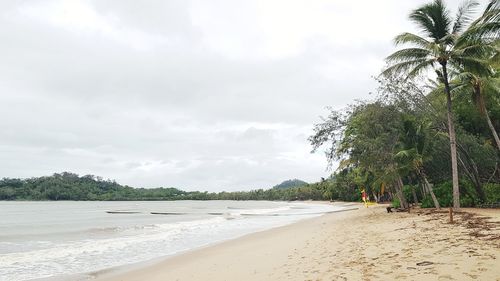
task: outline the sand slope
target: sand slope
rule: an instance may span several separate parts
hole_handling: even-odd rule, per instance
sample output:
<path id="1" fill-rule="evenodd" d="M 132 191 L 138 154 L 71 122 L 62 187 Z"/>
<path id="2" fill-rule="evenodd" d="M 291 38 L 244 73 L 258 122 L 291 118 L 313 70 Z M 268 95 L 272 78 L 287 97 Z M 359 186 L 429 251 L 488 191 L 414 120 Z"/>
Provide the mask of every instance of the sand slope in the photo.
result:
<path id="1" fill-rule="evenodd" d="M 359 210 L 331 214 L 279 228 L 254 234 L 171 258 L 156 264 L 132 270 L 97 274 L 97 281 L 138 280 L 235 280 L 239 281 L 252 280 L 500 280 L 500 210 L 466 210 L 470 212 L 478 212 L 481 216 L 464 213 L 455 215 L 455 224 L 447 224 L 448 216 L 446 212 L 431 212 L 427 210 L 414 211 L 410 213 L 386 213 L 384 206 L 365 208 L 361 206 Z"/>

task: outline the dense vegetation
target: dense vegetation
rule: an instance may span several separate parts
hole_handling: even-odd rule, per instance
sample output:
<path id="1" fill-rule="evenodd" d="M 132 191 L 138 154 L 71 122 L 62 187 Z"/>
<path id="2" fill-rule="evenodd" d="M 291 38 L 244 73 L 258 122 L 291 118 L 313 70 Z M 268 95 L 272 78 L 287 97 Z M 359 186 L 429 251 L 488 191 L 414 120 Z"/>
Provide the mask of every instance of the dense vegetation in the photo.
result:
<path id="1" fill-rule="evenodd" d="M 336 173 L 351 181 L 360 189 L 365 189 L 374 201 L 382 197 L 392 198 L 395 205 L 407 208 L 410 202 L 421 201 L 424 207 L 452 206 L 456 208 L 487 202 L 499 202 L 500 178 L 499 162 L 500 143 L 496 128 L 500 128 L 500 106 L 499 49 L 500 11 L 498 1 L 491 1 L 478 19 L 472 19 L 472 12 L 479 4 L 473 1 L 465 2 L 458 10 L 457 14 L 453 19 L 442 0 L 436 0 L 418 8 L 410 13 L 410 20 L 419 27 L 420 34 L 402 33 L 395 38 L 396 45 L 406 46 L 387 57 L 388 66 L 378 78 L 379 86 L 377 98 L 369 101 L 361 101 L 339 111 L 331 110 L 330 114 L 315 126 L 315 134 L 309 138 L 315 150 L 328 145 L 326 155 L 330 162 L 340 161 L 340 166 Z M 432 70 L 436 74 L 434 79 L 429 79 Z"/>
<path id="2" fill-rule="evenodd" d="M 188 192 L 173 188 L 135 188 L 121 185 L 113 181 L 90 175 L 80 176 L 73 173 L 64 172 L 50 176 L 25 179 L 17 179 L 5 178 L 0 181 L 0 200 L 310 200 L 321 200 L 330 199 L 334 196 L 330 191 L 332 187 L 332 181 L 324 181 L 314 184 L 308 184 L 304 182 L 301 186 L 296 186 L 300 181 L 289 181 L 295 183 L 294 187 L 263 189 L 241 192 L 225 192 L 213 193 L 194 191 L 196 192 Z"/>

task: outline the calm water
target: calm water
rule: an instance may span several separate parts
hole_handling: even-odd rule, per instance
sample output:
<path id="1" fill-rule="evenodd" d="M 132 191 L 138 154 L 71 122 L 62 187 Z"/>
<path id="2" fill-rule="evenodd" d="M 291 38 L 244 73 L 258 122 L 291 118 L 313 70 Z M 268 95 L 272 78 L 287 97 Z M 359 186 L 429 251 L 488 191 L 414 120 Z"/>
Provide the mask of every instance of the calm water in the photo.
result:
<path id="1" fill-rule="evenodd" d="M 329 205 L 258 201 L 191 201 L 129 202 L 0 202 L 0 281 L 15 281 L 96 271 L 115 266 L 144 261 L 173 254 L 258 231 L 291 223 L 303 219 L 321 215 L 323 213 L 342 209 Z M 109 211 L 129 212 L 131 213 L 108 213 Z M 164 214 L 150 214 L 152 212 Z"/>

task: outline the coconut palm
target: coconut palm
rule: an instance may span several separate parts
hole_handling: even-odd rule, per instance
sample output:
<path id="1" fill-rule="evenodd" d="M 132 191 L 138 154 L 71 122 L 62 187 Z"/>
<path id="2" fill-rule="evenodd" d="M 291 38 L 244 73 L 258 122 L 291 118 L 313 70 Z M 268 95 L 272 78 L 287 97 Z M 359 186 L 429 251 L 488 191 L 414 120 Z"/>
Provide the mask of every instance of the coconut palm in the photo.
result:
<path id="1" fill-rule="evenodd" d="M 467 65 L 458 70 L 457 78 L 459 85 L 456 90 L 460 92 L 464 90 L 472 94 L 472 100 L 477 107 L 479 111 L 485 118 L 498 148 L 500 151 L 500 140 L 498 135 L 489 116 L 485 103 L 484 94 L 492 93 L 497 97 L 500 89 L 499 65 L 500 59 L 499 55 L 500 43 L 499 37 L 500 23 L 500 8 L 498 0 L 494 0 L 489 3 L 481 16 L 470 25 L 464 32 L 458 41 L 459 44 L 463 42 L 470 45 L 471 42 L 483 46 L 482 54 L 490 59 L 486 63 L 486 67 L 477 69 L 471 68 Z"/>
<path id="2" fill-rule="evenodd" d="M 493 43 L 498 42 L 498 38 L 500 29 L 500 2 L 497 0 L 491 0 L 480 17 L 471 23 L 469 27 L 464 31 L 458 43 L 460 43 L 460 40 L 465 41 L 469 41 L 482 40 L 481 44 L 488 43 Z"/>
<path id="3" fill-rule="evenodd" d="M 417 76 L 432 68 L 439 71 L 443 81 L 447 104 L 447 116 L 450 145 L 453 189 L 453 208 L 460 208 L 456 139 L 452 109 L 452 100 L 448 76 L 449 66 L 462 67 L 466 64 L 469 68 L 482 72 L 485 68 L 484 58 L 487 47 L 482 44 L 482 36 L 491 33 L 484 28 L 480 31 L 469 31 L 466 36 L 471 40 L 461 37 L 462 33 L 471 22 L 471 15 L 479 4 L 474 1 L 465 2 L 459 9 L 457 14 L 453 19 L 442 0 L 434 0 L 433 2 L 426 4 L 411 12 L 409 17 L 421 30 L 421 34 L 403 33 L 394 38 L 396 45 L 412 45 L 410 47 L 399 50 L 386 58 L 389 66 L 382 74 L 387 75 L 397 73 L 404 73 L 409 79 Z"/>
<path id="4" fill-rule="evenodd" d="M 459 85 L 453 90 L 459 93 L 471 94 L 472 100 L 476 106 L 481 115 L 485 118 L 487 123 L 499 151 L 500 149 L 500 139 L 496 130 L 492 122 L 486 107 L 485 95 L 492 94 L 493 98 L 500 93 L 500 82 L 498 77 L 486 76 L 482 76 L 473 72 L 469 72 L 464 70 L 459 73 L 456 78 Z"/>
<path id="5" fill-rule="evenodd" d="M 400 137 L 398 152 L 395 155 L 396 160 L 398 161 L 400 174 L 407 174 L 414 173 L 421 181 L 424 191 L 430 194 L 436 209 L 440 209 L 439 203 L 433 191 L 432 185 L 428 181 L 424 168 L 424 160 L 429 161 L 432 157 L 428 152 L 428 146 L 430 138 L 429 134 L 431 122 L 418 121 L 410 116 L 407 116 L 403 122 L 402 133 Z"/>

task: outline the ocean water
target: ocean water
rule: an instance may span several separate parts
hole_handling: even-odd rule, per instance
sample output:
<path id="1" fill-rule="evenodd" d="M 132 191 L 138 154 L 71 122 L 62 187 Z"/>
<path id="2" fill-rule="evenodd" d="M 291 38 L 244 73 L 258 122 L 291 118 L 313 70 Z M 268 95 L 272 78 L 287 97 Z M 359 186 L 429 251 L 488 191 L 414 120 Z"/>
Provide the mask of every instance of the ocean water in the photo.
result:
<path id="1" fill-rule="evenodd" d="M 66 201 L 62 202 L 0 202 L 0 281 L 27 280 L 91 272 L 131 263 L 135 263 L 170 255 L 241 236 L 246 234 L 292 223 L 302 219 L 314 217 L 329 212 L 340 210 L 342 207 L 320 204 L 255 201 L 183 201 L 81 202 Z"/>

